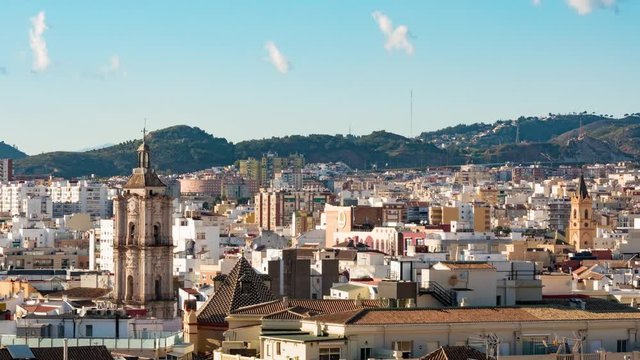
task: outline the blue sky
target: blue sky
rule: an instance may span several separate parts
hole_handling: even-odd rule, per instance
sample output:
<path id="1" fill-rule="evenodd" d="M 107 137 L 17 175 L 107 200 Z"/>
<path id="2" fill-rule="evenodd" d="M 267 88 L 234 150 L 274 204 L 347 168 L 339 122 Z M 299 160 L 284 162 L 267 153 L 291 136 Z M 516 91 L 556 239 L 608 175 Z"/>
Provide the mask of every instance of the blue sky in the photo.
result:
<path id="1" fill-rule="evenodd" d="M 0 139 L 31 154 L 55 150 L 74 150 L 138 137 L 145 117 L 151 130 L 184 123 L 233 141 L 292 134 L 343 133 L 366 134 L 379 129 L 410 135 L 409 94 L 413 89 L 413 134 L 460 123 L 487 122 L 520 116 L 588 110 L 615 115 L 639 111 L 640 57 L 640 0 L 522 0 L 256 1 L 39 1 L 1 0 L 0 9 Z M 379 22 L 386 18 L 393 23 L 385 34 Z"/>

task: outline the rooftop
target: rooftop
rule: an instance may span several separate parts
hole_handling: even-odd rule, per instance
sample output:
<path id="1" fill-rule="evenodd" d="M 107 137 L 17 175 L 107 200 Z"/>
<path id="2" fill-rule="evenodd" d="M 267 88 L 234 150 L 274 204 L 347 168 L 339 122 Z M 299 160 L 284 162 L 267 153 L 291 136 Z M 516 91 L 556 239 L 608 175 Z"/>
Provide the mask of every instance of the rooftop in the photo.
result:
<path id="1" fill-rule="evenodd" d="M 466 346 L 447 346 L 445 347 L 441 347 L 419 359 L 422 360 L 485 360 L 487 358 L 485 354 L 473 348 Z"/>
<path id="2" fill-rule="evenodd" d="M 486 307 L 450 308 L 434 309 L 430 308 L 418 309 L 391 309 L 373 308 L 347 311 L 338 313 L 315 316 L 311 320 L 329 323 L 358 325 L 405 324 L 473 323 L 490 322 L 550 321 L 605 320 L 631 319 L 640 321 L 640 310 L 623 305 L 602 300 L 598 301 L 585 301 L 585 310 L 571 307 L 566 299 L 561 299 L 516 307 Z"/>

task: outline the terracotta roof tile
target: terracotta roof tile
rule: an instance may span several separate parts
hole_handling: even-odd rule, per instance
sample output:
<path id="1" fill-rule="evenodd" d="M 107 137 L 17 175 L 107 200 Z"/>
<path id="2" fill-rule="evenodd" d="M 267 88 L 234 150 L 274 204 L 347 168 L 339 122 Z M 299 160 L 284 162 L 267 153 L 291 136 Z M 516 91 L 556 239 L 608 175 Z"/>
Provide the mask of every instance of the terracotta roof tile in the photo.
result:
<path id="1" fill-rule="evenodd" d="M 342 314 L 336 314 L 335 318 L 327 317 L 317 317 L 313 318 L 326 322 L 362 325 L 373 325 L 393 323 L 398 324 L 460 323 L 496 322 L 517 321 L 560 321 L 583 320 L 640 319 L 640 311 L 636 310 L 608 311 L 593 311 L 570 308 L 566 306 L 537 306 L 533 307 L 506 307 L 484 308 L 457 308 L 435 309 L 361 309 L 350 316 L 346 313 Z"/>
<path id="2" fill-rule="evenodd" d="M 239 261 L 225 278 L 219 290 L 217 290 L 197 312 L 197 320 L 199 324 L 224 324 L 226 317 L 233 311 L 239 308 L 251 305 L 258 304 L 273 300 L 274 296 L 268 287 L 264 284 L 262 276 L 256 272 L 245 258 L 241 257 Z"/>
<path id="3" fill-rule="evenodd" d="M 450 262 L 444 261 L 440 263 L 452 270 L 462 269 L 463 270 L 469 269 L 490 270 L 495 270 L 495 268 L 490 264 L 486 262 Z"/>
<path id="4" fill-rule="evenodd" d="M 358 303 L 354 300 L 332 299 L 281 299 L 273 301 L 237 309 L 231 313 L 235 314 L 258 315 L 267 315 L 286 310 L 294 307 L 318 314 L 329 314 L 360 309 L 367 308 L 377 308 L 382 306 L 381 300 L 363 300 Z"/>
<path id="5" fill-rule="evenodd" d="M 76 347 L 68 347 L 68 360 L 84 360 L 88 359 L 95 360 L 114 360 L 107 348 L 103 346 L 80 346 Z M 46 348 L 30 348 L 36 360 L 62 359 L 63 355 L 63 347 L 51 348 Z M 0 360 L 14 360 L 6 348 L 2 349 L 0 349 Z"/>
<path id="6" fill-rule="evenodd" d="M 466 346 L 447 346 L 445 347 L 441 347 L 419 359 L 422 360 L 486 360 L 486 355 L 480 351 L 470 347 Z"/>

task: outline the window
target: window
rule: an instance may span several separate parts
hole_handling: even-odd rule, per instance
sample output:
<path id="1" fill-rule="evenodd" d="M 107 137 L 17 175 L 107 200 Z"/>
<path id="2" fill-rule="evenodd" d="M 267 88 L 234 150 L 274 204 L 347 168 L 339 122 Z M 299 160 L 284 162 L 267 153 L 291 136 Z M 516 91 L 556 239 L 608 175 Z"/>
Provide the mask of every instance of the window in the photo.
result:
<path id="1" fill-rule="evenodd" d="M 92 337 L 93 335 L 93 325 L 86 325 L 85 330 L 85 336 L 88 337 Z"/>
<path id="2" fill-rule="evenodd" d="M 360 351 L 360 360 L 366 360 L 370 358 L 371 356 L 371 348 L 361 348 Z"/>
<path id="3" fill-rule="evenodd" d="M 154 244 L 159 245 L 160 243 L 160 226 L 158 225 L 154 225 L 153 228 L 153 232 Z"/>
<path id="4" fill-rule="evenodd" d="M 276 342 L 275 345 L 275 355 L 281 355 L 281 342 Z"/>
<path id="5" fill-rule="evenodd" d="M 340 348 L 320 348 L 319 351 L 319 360 L 339 360 L 340 358 Z"/>
<path id="6" fill-rule="evenodd" d="M 131 223 L 130 223 L 129 228 L 129 232 L 130 244 L 132 243 L 135 236 L 135 224 Z"/>
<path id="7" fill-rule="evenodd" d="M 617 352 L 627 352 L 627 340 L 625 339 L 623 340 L 617 340 Z"/>
<path id="8" fill-rule="evenodd" d="M 201 232 L 196 234 L 196 239 L 199 240 L 205 240 L 206 238 L 206 234 L 203 232 Z"/>
<path id="9" fill-rule="evenodd" d="M 402 352 L 402 358 L 411 358 L 412 356 L 412 342 L 410 341 L 395 341 L 393 342 L 392 343 L 392 348 L 394 351 L 398 351 Z"/>
<path id="10" fill-rule="evenodd" d="M 545 345 L 546 339 L 544 338 L 524 338 L 522 344 L 522 355 L 539 355 L 546 354 L 547 350 Z"/>
<path id="11" fill-rule="evenodd" d="M 271 344 L 266 344 L 265 349 L 266 354 L 267 358 L 269 356 L 271 356 L 270 345 Z"/>

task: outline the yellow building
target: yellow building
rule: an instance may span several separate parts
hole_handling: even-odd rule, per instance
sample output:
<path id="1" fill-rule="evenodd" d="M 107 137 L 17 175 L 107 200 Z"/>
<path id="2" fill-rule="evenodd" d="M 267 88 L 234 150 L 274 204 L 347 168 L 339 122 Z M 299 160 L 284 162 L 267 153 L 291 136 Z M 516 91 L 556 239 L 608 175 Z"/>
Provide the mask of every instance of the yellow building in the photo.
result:
<path id="1" fill-rule="evenodd" d="M 475 232 L 487 232 L 491 230 L 491 219 L 490 212 L 491 208 L 485 204 L 474 204 L 473 209 L 473 217 L 474 221 L 473 228 Z"/>
<path id="2" fill-rule="evenodd" d="M 571 217 L 570 215 L 568 238 L 570 243 L 574 246 L 577 251 L 593 248 L 596 235 L 596 222 L 593 216 L 593 207 L 592 200 L 588 192 L 586 184 L 583 175 L 580 178 L 579 190 L 575 192 L 571 198 Z"/>

